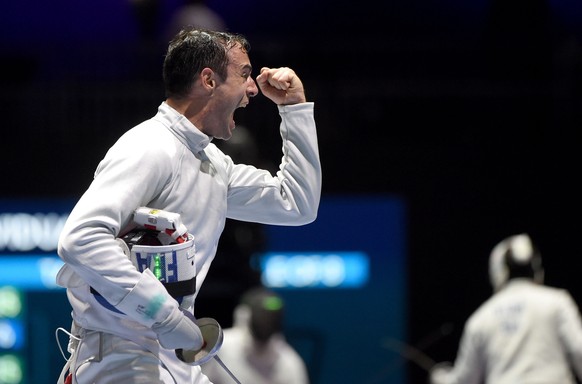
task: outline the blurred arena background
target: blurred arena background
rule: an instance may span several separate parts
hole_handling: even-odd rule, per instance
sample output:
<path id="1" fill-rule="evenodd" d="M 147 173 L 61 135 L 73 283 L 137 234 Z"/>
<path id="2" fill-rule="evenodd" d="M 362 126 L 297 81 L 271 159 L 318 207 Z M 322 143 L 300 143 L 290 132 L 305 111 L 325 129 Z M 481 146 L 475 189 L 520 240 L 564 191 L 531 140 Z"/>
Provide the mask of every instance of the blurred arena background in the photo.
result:
<path id="1" fill-rule="evenodd" d="M 206 21 L 210 11 L 225 28 L 245 34 L 253 44 L 250 54 L 254 67 L 287 66 L 294 68 L 304 81 L 309 98 L 315 101 L 324 178 L 324 196 L 319 220 L 310 226 L 291 230 L 229 223 L 214 268 L 200 296 L 196 312 L 217 318 L 227 327 L 235 301 L 245 288 L 264 277 L 269 256 L 281 256 L 279 269 L 300 280 L 276 280 L 292 312 L 286 324 L 289 338 L 307 362 L 313 384 L 344 383 L 424 383 L 427 377 L 414 347 L 436 361 L 454 359 L 462 326 L 468 315 L 491 293 L 487 277 L 487 257 L 492 246 L 511 233 L 528 232 L 539 243 L 546 266 L 546 283 L 568 289 L 581 305 L 582 289 L 578 283 L 580 190 L 578 176 L 582 98 L 582 2 L 571 0 L 388 0 L 384 2 L 228 0 L 193 2 L 174 0 L 105 0 L 97 2 L 31 0 L 26 2 L 4 1 L 0 15 L 0 101 L 2 129 L 0 219 L 0 383 L 55 383 L 63 361 L 53 334 L 57 327 L 69 328 L 69 310 L 63 290 L 52 286 L 52 274 L 58 266 L 53 241 L 60 222 L 89 183 L 99 159 L 123 131 L 153 115 L 162 98 L 161 61 L 178 14 L 193 4 Z M 235 117 L 241 127 L 238 145 L 224 150 L 267 166 L 279 163 L 280 147 L 277 110 L 260 95 Z"/>

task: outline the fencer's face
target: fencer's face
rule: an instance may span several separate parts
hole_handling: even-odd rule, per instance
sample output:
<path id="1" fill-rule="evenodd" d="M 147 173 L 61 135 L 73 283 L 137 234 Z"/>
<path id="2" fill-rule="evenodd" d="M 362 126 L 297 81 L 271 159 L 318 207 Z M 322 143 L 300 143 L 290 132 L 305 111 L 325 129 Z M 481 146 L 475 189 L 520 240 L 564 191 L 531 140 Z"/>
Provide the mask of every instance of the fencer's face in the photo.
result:
<path id="1" fill-rule="evenodd" d="M 226 79 L 218 79 L 212 102 L 213 107 L 211 124 L 207 133 L 216 138 L 227 140 L 232 136 L 232 132 L 235 128 L 234 113 L 236 109 L 247 106 L 251 97 L 258 95 L 258 88 L 254 80 L 251 76 L 252 68 L 248 54 L 238 45 L 228 51 L 229 62 L 227 69 L 227 75 Z"/>
<path id="2" fill-rule="evenodd" d="M 271 311 L 262 309 L 260 310 L 255 310 L 252 315 L 250 323 L 250 329 L 256 342 L 265 343 L 276 333 L 281 332 L 282 326 L 282 312 L 278 311 Z"/>

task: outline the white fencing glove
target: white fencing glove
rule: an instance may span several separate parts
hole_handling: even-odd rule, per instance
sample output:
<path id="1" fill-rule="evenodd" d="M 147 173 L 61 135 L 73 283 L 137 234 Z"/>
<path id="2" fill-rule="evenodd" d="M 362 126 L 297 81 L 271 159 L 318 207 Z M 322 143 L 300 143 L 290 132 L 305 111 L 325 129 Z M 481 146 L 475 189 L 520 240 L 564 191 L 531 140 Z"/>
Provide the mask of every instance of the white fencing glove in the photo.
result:
<path id="1" fill-rule="evenodd" d="M 429 380 L 430 384 L 445 384 L 450 382 L 450 373 L 453 368 L 452 364 L 449 362 L 442 362 L 436 364 L 430 369 L 429 374 Z"/>
<path id="2" fill-rule="evenodd" d="M 152 330 L 157 333 L 160 344 L 167 349 L 172 349 L 199 350 L 203 348 L 204 340 L 200 328 L 188 317 L 180 310 L 178 309 L 171 313 L 167 319 L 160 323 L 156 323 L 152 326 Z"/>
<path id="3" fill-rule="evenodd" d="M 179 303 L 170 295 L 162 284 L 149 269 L 145 269 L 139 281 L 133 288 L 115 307 L 134 320 L 153 330 L 158 336 L 159 342 L 164 348 L 198 350 L 202 348 L 204 341 L 199 327 L 179 309 Z"/>

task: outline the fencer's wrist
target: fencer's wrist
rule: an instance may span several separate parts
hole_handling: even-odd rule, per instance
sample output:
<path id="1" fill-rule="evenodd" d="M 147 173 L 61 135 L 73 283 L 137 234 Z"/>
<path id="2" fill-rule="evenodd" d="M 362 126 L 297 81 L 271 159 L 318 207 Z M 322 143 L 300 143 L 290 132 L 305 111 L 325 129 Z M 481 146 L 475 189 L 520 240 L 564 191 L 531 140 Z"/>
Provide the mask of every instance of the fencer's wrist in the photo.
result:
<path id="1" fill-rule="evenodd" d="M 172 349 L 199 350 L 203 348 L 204 340 L 201 332 L 198 326 L 187 316 L 181 310 L 175 309 L 168 318 L 161 322 L 152 324 L 152 329 L 157 335 L 161 346 L 168 349 Z"/>
<path id="2" fill-rule="evenodd" d="M 168 318 L 170 314 L 178 309 L 178 302 L 170 296 L 165 288 L 149 269 L 145 269 L 138 283 L 133 288 L 115 307 L 122 312 L 133 319 L 146 326 L 151 328 L 154 323 L 161 322 Z"/>

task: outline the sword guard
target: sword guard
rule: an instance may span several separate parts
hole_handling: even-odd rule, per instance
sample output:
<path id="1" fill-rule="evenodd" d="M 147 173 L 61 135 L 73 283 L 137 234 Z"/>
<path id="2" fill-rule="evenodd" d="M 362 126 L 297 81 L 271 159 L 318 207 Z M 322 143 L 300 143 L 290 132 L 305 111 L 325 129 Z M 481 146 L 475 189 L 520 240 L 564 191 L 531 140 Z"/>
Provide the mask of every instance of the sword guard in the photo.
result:
<path id="1" fill-rule="evenodd" d="M 207 362 L 217 354 L 223 343 L 223 335 L 222 328 L 216 320 L 211 318 L 200 318 L 195 321 L 201 331 L 203 337 L 204 343 L 202 348 L 198 350 L 190 350 L 176 349 L 175 352 L 177 358 L 186 363 L 194 366 L 201 365 Z"/>

